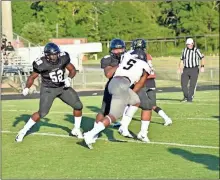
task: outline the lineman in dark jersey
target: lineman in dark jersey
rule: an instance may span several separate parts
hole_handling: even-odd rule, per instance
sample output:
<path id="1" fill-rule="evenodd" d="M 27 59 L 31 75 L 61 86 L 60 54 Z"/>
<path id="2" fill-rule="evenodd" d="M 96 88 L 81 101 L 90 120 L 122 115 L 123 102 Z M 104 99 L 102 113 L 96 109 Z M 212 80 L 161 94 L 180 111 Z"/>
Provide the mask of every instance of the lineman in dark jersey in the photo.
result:
<path id="1" fill-rule="evenodd" d="M 70 58 L 68 52 L 61 52 L 59 48 L 56 44 L 52 43 L 48 43 L 44 49 L 44 54 L 41 58 L 37 59 L 33 62 L 33 73 L 29 76 L 26 84 L 26 88 L 23 91 L 23 95 L 25 96 L 28 94 L 29 90 L 33 83 L 35 78 L 37 78 L 40 74 L 42 79 L 42 83 L 40 93 L 40 105 L 39 110 L 32 115 L 29 120 L 25 125 L 19 132 L 15 139 L 17 142 L 21 142 L 26 134 L 34 124 L 47 115 L 50 109 L 55 98 L 60 98 L 64 102 L 73 108 L 73 114 L 75 118 L 75 127 L 72 129 L 71 134 L 76 136 L 79 138 L 83 138 L 80 128 L 82 116 L 82 110 L 83 106 L 76 91 L 70 87 L 71 83 L 71 79 L 76 75 L 76 71 L 74 66 L 70 62 Z M 69 72 L 68 78 L 64 78 L 65 70 L 66 68 Z"/>
<path id="2" fill-rule="evenodd" d="M 125 42 L 120 39 L 113 39 L 110 44 L 110 55 L 107 55 L 101 59 L 101 68 L 104 69 L 105 76 L 109 79 L 105 87 L 102 105 L 101 107 L 101 111 L 97 114 L 96 119 L 95 123 L 94 121 L 94 126 L 101 120 L 105 117 L 105 115 L 109 114 L 110 107 L 112 95 L 109 93 L 108 89 L 108 85 L 120 62 L 121 56 L 125 51 Z"/>

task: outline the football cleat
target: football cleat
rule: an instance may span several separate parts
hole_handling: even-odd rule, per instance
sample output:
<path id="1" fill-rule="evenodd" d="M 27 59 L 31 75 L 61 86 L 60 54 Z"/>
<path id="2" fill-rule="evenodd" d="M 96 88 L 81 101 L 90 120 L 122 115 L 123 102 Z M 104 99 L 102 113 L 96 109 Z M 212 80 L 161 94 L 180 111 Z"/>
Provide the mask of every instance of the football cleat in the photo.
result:
<path id="1" fill-rule="evenodd" d="M 126 129 L 121 126 L 120 126 L 118 130 L 118 131 L 122 136 L 130 138 L 134 138 L 133 137 L 128 130 L 129 129 Z"/>
<path id="2" fill-rule="evenodd" d="M 95 143 L 98 138 L 98 134 L 94 136 L 93 139 L 92 143 Z"/>
<path id="3" fill-rule="evenodd" d="M 90 133 L 91 132 L 86 132 L 88 133 L 84 133 L 84 140 L 86 144 L 89 149 L 93 149 L 92 143 L 94 143 L 94 140 Z"/>
<path id="4" fill-rule="evenodd" d="M 22 142 L 24 137 L 26 134 L 26 133 L 23 129 L 19 131 L 15 139 L 16 142 Z"/>
<path id="5" fill-rule="evenodd" d="M 184 99 L 180 100 L 180 102 L 187 102 L 187 98 L 182 98 Z"/>
<path id="6" fill-rule="evenodd" d="M 172 124 L 172 121 L 169 117 L 169 120 L 168 118 L 164 124 L 164 126 L 168 126 Z"/>
<path id="7" fill-rule="evenodd" d="M 83 139 L 83 136 L 81 130 L 77 128 L 73 128 L 71 132 L 72 135 L 77 137 L 79 139 Z"/>
<path id="8" fill-rule="evenodd" d="M 150 143 L 150 141 L 148 137 L 147 138 L 147 134 L 148 133 L 144 134 L 141 132 L 139 132 L 137 136 L 138 139 L 144 142 L 149 143 Z"/>

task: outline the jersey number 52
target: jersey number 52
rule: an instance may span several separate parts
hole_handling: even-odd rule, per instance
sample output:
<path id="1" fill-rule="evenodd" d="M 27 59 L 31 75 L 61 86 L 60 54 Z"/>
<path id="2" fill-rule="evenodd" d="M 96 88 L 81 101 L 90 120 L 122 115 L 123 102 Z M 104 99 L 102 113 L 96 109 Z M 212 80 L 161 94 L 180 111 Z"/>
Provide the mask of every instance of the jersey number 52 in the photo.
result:
<path id="1" fill-rule="evenodd" d="M 127 62 L 127 66 L 125 67 L 123 67 L 123 69 L 128 70 L 132 67 L 133 67 L 133 65 L 138 61 L 131 59 Z"/>
<path id="2" fill-rule="evenodd" d="M 53 82 L 58 83 L 56 82 L 61 82 L 63 79 L 63 71 L 61 70 L 57 70 L 59 71 L 54 71 L 49 73 L 49 75 L 52 81 Z"/>

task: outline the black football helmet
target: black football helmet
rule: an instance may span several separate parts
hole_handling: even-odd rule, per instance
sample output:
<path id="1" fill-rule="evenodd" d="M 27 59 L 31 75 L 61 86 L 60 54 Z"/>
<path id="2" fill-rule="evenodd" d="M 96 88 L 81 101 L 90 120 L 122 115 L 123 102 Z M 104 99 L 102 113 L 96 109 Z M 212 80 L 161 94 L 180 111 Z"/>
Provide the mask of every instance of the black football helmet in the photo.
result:
<path id="1" fill-rule="evenodd" d="M 138 49 L 140 49 L 145 50 L 146 48 L 146 41 L 143 39 L 138 38 L 138 39 L 133 40 L 131 46 L 131 47 L 133 50 Z"/>
<path id="2" fill-rule="evenodd" d="M 50 61 L 54 61 L 53 62 L 57 60 L 58 59 L 58 55 L 60 52 L 60 50 L 58 46 L 54 43 L 48 43 L 44 48 L 44 53 L 48 60 L 49 59 Z"/>
<path id="3" fill-rule="evenodd" d="M 109 52 L 110 50 L 110 55 L 119 60 L 121 59 L 121 55 L 124 54 L 126 47 L 125 42 L 123 40 L 119 39 L 113 39 L 110 44 L 110 48 Z M 112 51 L 114 50 L 114 49 L 123 49 L 123 52 L 116 53 Z"/>

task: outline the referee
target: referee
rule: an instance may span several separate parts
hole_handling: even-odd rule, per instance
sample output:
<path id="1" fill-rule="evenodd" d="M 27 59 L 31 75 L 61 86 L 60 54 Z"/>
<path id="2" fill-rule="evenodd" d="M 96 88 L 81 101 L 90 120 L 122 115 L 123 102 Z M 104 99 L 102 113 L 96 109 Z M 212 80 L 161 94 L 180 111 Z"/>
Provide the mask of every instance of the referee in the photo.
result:
<path id="1" fill-rule="evenodd" d="M 180 60 L 181 58 L 179 65 L 179 73 L 183 73 L 181 75 L 181 85 L 184 97 L 181 101 L 182 102 L 192 102 L 197 83 L 199 72 L 199 68 L 200 62 L 199 62 L 201 59 L 201 66 L 200 71 L 203 72 L 204 72 L 204 62 L 205 64 L 204 56 L 205 55 L 201 54 L 200 50 L 195 47 L 194 42 L 192 38 L 188 38 L 186 41 L 186 48 L 183 49 L 182 54 Z M 190 81 L 189 89 L 188 87 L 189 79 Z"/>

